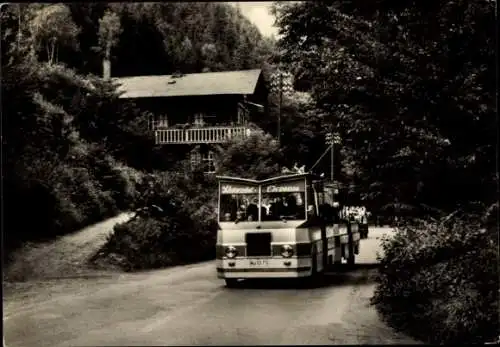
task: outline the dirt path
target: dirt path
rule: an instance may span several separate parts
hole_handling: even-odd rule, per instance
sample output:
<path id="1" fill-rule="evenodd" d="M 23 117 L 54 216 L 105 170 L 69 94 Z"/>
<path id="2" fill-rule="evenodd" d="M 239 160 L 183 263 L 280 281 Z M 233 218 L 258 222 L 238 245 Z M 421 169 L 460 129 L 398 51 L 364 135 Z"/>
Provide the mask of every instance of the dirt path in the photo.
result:
<path id="1" fill-rule="evenodd" d="M 127 221 L 134 214 L 130 213 L 122 213 L 122 214 L 85 228 L 77 232 L 63 236 L 53 241 L 37 244 L 27 244 L 17 251 L 10 265 L 4 272 L 4 281 L 9 282 L 20 282 L 36 280 L 43 280 L 55 278 L 80 277 L 90 276 L 102 273 L 89 268 L 87 264 L 89 257 L 101 247 L 106 241 L 107 236 L 112 232 L 114 225 Z"/>

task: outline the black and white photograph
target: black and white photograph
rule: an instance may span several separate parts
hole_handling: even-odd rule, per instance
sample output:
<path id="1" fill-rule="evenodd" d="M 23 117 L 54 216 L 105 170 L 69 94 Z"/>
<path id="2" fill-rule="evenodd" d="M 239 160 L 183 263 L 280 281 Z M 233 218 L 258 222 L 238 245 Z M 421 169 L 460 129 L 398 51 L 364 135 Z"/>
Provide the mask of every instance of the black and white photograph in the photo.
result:
<path id="1" fill-rule="evenodd" d="M 152 2 L 0 2 L 2 207 L 3 347 L 130 346 L 356 345 L 490 345 L 500 343 L 499 164 L 497 2 L 492 0 L 332 0 L 328 1 Z"/>

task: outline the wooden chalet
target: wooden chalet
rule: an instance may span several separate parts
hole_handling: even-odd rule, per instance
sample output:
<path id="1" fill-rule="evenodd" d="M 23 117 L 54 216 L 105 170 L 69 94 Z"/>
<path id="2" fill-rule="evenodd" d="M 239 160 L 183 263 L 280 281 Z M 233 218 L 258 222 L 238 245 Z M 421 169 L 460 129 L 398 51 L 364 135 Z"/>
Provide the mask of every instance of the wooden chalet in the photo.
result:
<path id="1" fill-rule="evenodd" d="M 154 133 L 156 144 L 161 145 L 169 145 L 186 144 L 195 146 L 220 144 L 236 137 L 248 136 L 251 132 L 247 122 L 257 120 L 266 113 L 267 103 L 267 92 L 260 69 L 220 72 L 210 72 L 189 74 L 127 77 L 114 79 L 119 85 L 118 90 L 122 93 L 120 97 L 124 99 L 132 99 L 139 108 L 151 112 L 150 129 Z M 195 151 L 191 156 L 192 163 L 202 160 L 208 163 L 208 172 L 215 171 L 212 150 L 201 153 Z"/>

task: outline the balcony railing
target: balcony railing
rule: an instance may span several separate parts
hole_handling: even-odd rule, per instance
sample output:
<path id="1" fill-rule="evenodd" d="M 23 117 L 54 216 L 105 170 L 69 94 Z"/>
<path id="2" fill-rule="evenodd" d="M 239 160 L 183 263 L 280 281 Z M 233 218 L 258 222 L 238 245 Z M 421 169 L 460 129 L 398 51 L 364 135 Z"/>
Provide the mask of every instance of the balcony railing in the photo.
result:
<path id="1" fill-rule="evenodd" d="M 235 138 L 248 136 L 250 129 L 245 127 L 219 126 L 214 127 L 207 127 L 183 129 L 159 129 L 155 130 L 155 140 L 156 144 L 190 144 L 213 143 L 223 143 Z"/>

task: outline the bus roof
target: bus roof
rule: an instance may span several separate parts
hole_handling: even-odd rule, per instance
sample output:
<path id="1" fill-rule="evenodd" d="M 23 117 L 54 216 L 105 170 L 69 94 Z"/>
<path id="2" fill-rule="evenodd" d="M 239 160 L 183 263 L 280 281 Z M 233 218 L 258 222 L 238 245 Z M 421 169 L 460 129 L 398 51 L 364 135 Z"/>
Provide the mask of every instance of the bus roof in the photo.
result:
<path id="1" fill-rule="evenodd" d="M 215 176 L 220 181 L 230 181 L 255 184 L 261 184 L 287 180 L 295 178 L 305 178 L 309 177 L 316 178 L 320 177 L 316 175 L 311 173 L 298 173 L 294 174 L 290 174 L 277 176 L 262 180 L 257 180 L 237 177 L 225 176 Z"/>

